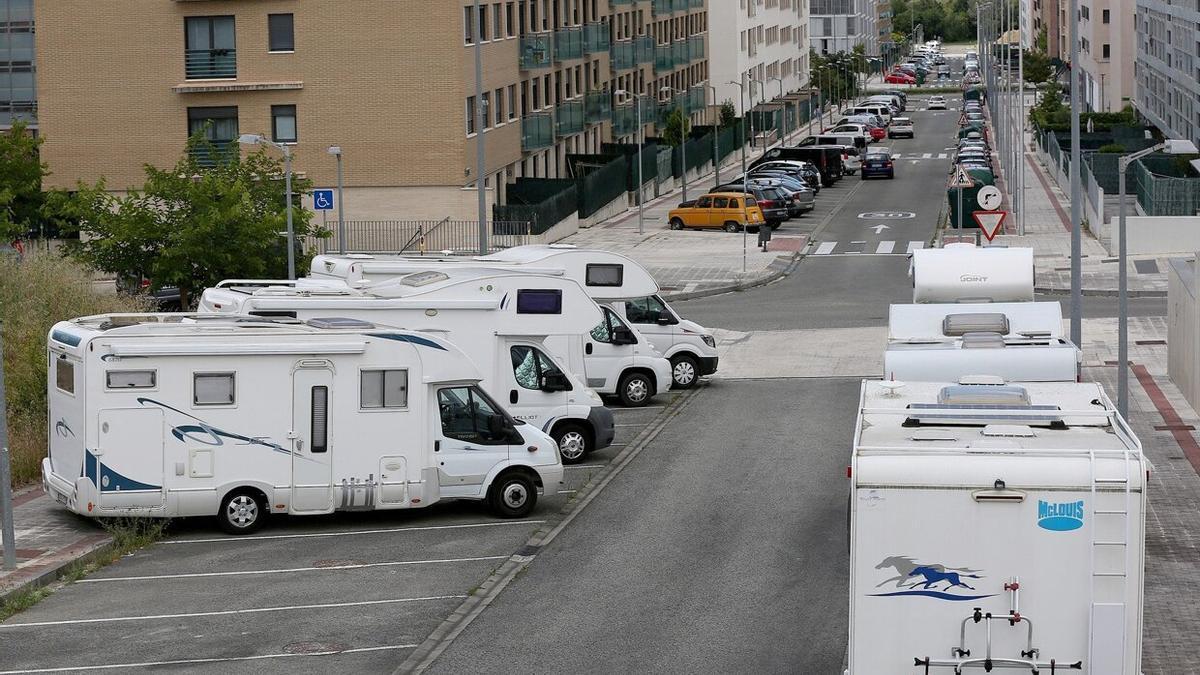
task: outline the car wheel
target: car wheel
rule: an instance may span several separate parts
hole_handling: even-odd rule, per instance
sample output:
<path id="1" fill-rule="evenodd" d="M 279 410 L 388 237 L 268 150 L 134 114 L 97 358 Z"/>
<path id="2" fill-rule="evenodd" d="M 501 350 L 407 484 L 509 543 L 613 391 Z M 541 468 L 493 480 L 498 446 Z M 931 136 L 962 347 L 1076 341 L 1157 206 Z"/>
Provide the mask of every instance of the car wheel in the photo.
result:
<path id="1" fill-rule="evenodd" d="M 698 365 L 696 360 L 688 354 L 679 354 L 671 359 L 672 371 L 672 388 L 679 389 L 687 389 L 693 387 L 696 383 L 698 379 Z"/>
<path id="2" fill-rule="evenodd" d="M 526 516 L 533 510 L 537 501 L 537 493 L 536 488 L 531 479 L 523 473 L 517 472 L 511 472 L 503 475 L 493 483 L 489 491 L 488 500 L 492 509 L 501 518 L 521 518 Z"/>
<path id="3" fill-rule="evenodd" d="M 580 425 L 572 423 L 558 425 L 553 431 L 552 436 L 558 445 L 560 454 L 563 464 L 575 464 L 582 460 L 586 454 L 592 450 L 588 432 Z"/>
<path id="4" fill-rule="evenodd" d="M 627 407 L 640 407 L 646 405 L 651 398 L 654 387 L 648 375 L 639 372 L 625 374 L 621 379 L 618 388 L 618 395 L 622 404 Z"/>
<path id="5" fill-rule="evenodd" d="M 261 528 L 267 517 L 268 510 L 265 501 L 254 491 L 246 489 L 239 489 L 231 492 L 222 500 L 218 514 L 218 519 L 221 529 L 230 534 L 237 535 L 251 534 Z"/>
<path id="6" fill-rule="evenodd" d="M 684 229 L 684 224 L 682 220 L 678 218 L 672 218 L 670 221 L 670 230 L 680 230 Z"/>
<path id="7" fill-rule="evenodd" d="M 726 222 L 723 229 L 727 232 L 736 233 L 739 229 L 739 224 L 735 222 L 731 221 L 730 222 Z"/>

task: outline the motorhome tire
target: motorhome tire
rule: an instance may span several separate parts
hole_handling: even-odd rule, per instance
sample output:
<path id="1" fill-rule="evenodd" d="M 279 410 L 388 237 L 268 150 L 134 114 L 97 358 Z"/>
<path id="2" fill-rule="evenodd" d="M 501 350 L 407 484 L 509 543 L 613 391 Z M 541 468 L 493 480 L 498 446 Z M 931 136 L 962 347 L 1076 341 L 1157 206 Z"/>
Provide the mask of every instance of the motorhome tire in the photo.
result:
<path id="1" fill-rule="evenodd" d="M 565 423 L 553 428 L 552 436 L 558 445 L 561 458 L 563 464 L 574 464 L 580 462 L 588 452 L 592 451 L 590 433 L 580 425 L 572 423 Z"/>
<path id="2" fill-rule="evenodd" d="M 684 224 L 682 220 L 678 218 L 672 218 L 670 222 L 670 229 L 675 230 L 684 230 Z"/>
<path id="3" fill-rule="evenodd" d="M 513 471 L 502 475 L 494 481 L 489 492 L 489 500 L 492 510 L 499 516 L 505 518 L 521 518 L 526 516 L 533 510 L 537 500 L 537 492 L 533 481 L 523 473 L 517 471 Z"/>
<path id="4" fill-rule="evenodd" d="M 238 535 L 250 534 L 260 529 L 266 520 L 268 511 L 266 502 L 262 495 L 253 489 L 242 488 L 231 491 L 222 501 L 218 516 L 220 527 L 229 534 Z"/>
<path id="5" fill-rule="evenodd" d="M 627 407 L 640 407 L 646 405 L 652 397 L 654 390 L 653 382 L 649 376 L 641 372 L 632 372 L 622 376 L 618 389 L 618 394 L 622 404 Z"/>
<path id="6" fill-rule="evenodd" d="M 678 389 L 688 389 L 695 385 L 698 378 L 699 367 L 696 359 L 687 354 L 678 354 L 671 359 L 672 373 L 672 387 Z"/>
<path id="7" fill-rule="evenodd" d="M 740 227 L 738 223 L 730 221 L 725 223 L 724 228 L 726 232 L 734 233 L 738 231 Z"/>

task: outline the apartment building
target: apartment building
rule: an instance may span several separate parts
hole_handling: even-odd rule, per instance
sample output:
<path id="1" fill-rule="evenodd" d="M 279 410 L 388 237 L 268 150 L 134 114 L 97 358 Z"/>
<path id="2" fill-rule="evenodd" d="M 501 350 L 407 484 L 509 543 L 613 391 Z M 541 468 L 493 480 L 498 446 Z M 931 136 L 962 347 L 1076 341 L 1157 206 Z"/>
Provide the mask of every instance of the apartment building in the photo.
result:
<path id="1" fill-rule="evenodd" d="M 731 101 L 736 107 L 743 90 L 749 97 L 753 80 L 755 101 L 778 97 L 780 84 L 785 94 L 807 87 L 809 82 L 809 22 L 807 0 L 729 0 L 712 3 L 709 10 L 710 23 L 721 28 L 710 33 L 710 63 L 711 79 L 716 89 L 716 103 Z M 739 82 L 741 87 L 730 83 Z M 744 104 L 749 107 L 749 99 Z"/>
<path id="2" fill-rule="evenodd" d="M 37 129 L 37 105 L 35 64 L 33 0 L 0 0 L 0 129 L 8 129 L 15 121 L 23 121 L 31 128 Z"/>
<path id="3" fill-rule="evenodd" d="M 1088 110 L 1103 112 L 1120 111 L 1132 96 L 1135 53 L 1134 38 L 1134 8 L 1131 0 L 1082 0 L 1079 4 L 1079 66 L 1083 80 L 1081 98 Z"/>
<path id="4" fill-rule="evenodd" d="M 893 16 L 890 0 L 885 0 L 874 3 L 875 13 L 875 29 L 876 39 L 873 48 L 867 48 L 867 54 L 875 56 L 881 54 L 885 44 L 890 43 L 893 30 L 892 16 Z"/>
<path id="5" fill-rule="evenodd" d="M 867 45 L 867 38 L 872 34 L 875 13 L 866 0 L 810 0 L 809 5 L 810 29 L 809 34 L 813 49 L 820 54 L 843 52 L 849 52 L 857 45 Z"/>
<path id="6" fill-rule="evenodd" d="M 327 148 L 339 145 L 344 159 L 346 219 L 476 218 L 476 143 L 485 144 L 484 177 L 490 202 L 505 201 L 505 185 L 520 177 L 562 177 L 567 153 L 595 153 L 616 134 L 630 134 L 613 91 L 647 93 L 648 133 L 659 120 L 658 109 L 680 101 L 693 111 L 704 107 L 698 86 L 707 76 L 706 47 L 707 19 L 704 0 L 481 0 L 478 12 L 472 0 L 428 3 L 362 0 L 350 4 L 333 0 L 198 0 L 163 2 L 58 0 L 36 3 L 43 156 L 54 172 L 48 183 L 60 187 L 104 177 L 114 191 L 142 184 L 142 165 L 172 166 L 190 134 L 203 129 L 217 146 L 235 143 L 239 134 L 260 133 L 291 148 L 295 168 L 323 188 L 336 182 L 336 161 Z M 482 62 L 482 95 L 476 96 L 476 34 Z"/>
<path id="7" fill-rule="evenodd" d="M 1136 78 L 1134 104 L 1136 109 L 1170 138 L 1189 139 L 1200 145 L 1200 0 L 1137 0 L 1135 20 L 1136 39 Z"/>

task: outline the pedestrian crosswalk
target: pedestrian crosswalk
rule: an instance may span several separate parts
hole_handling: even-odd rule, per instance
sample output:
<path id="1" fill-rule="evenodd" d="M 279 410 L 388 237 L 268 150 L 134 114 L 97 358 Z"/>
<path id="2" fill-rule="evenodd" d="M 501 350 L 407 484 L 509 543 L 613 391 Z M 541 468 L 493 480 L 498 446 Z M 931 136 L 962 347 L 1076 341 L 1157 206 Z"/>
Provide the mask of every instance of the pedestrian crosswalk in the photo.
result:
<path id="1" fill-rule="evenodd" d="M 814 250 L 810 251 L 810 255 L 828 256 L 841 255 L 906 255 L 917 249 L 925 248 L 925 241 L 908 241 L 903 252 L 897 252 L 897 244 L 903 245 L 906 243 L 893 240 L 886 240 L 877 242 L 855 241 L 846 242 L 832 241 L 821 242 Z"/>
<path id="2" fill-rule="evenodd" d="M 892 160 L 900 160 L 902 159 L 910 161 L 933 160 L 944 160 L 949 159 L 950 155 L 944 151 L 940 153 L 914 153 L 910 154 L 900 153 L 892 153 Z"/>

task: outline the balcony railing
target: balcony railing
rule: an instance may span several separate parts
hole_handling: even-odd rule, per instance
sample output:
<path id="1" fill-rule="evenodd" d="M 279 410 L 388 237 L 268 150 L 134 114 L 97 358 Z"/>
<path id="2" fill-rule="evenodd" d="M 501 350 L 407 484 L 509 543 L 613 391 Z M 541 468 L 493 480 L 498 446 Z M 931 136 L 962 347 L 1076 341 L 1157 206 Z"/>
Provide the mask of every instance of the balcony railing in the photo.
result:
<path id="1" fill-rule="evenodd" d="M 220 163 L 230 160 L 233 156 L 234 148 L 238 146 L 236 139 L 216 140 L 211 139 L 204 143 L 193 145 L 188 152 L 198 166 L 208 168 L 213 167 Z"/>
<path id="2" fill-rule="evenodd" d="M 703 8 L 704 6 L 705 0 L 689 0 L 688 6 L 691 8 Z"/>
<path id="3" fill-rule="evenodd" d="M 690 0 L 672 0 L 672 11 L 686 11 L 691 3 L 690 4 Z"/>
<path id="4" fill-rule="evenodd" d="M 694 86 L 688 90 L 688 107 L 689 111 L 694 112 L 702 110 L 706 107 L 707 97 L 707 90 L 705 86 Z"/>
<path id="5" fill-rule="evenodd" d="M 185 73 L 187 79 L 203 79 L 236 78 L 236 49 L 195 49 L 193 50 L 185 50 Z"/>
<path id="6" fill-rule="evenodd" d="M 671 44 L 661 45 L 656 46 L 655 54 L 654 69 L 661 72 L 672 70 L 675 64 L 674 57 L 674 50 Z"/>
<path id="7" fill-rule="evenodd" d="M 634 41 L 617 41 L 612 44 L 610 52 L 611 66 L 613 70 L 625 70 L 635 68 L 637 63 Z"/>
<path id="8" fill-rule="evenodd" d="M 652 14 L 657 15 L 673 12 L 673 0 L 653 0 L 652 7 Z"/>
<path id="9" fill-rule="evenodd" d="M 654 38 L 649 35 L 634 38 L 634 47 L 636 64 L 649 64 L 654 62 L 656 55 Z"/>
<path id="10" fill-rule="evenodd" d="M 545 68 L 552 66 L 551 33 L 542 33 L 528 34 L 520 36 L 520 51 L 519 66 L 521 70 L 527 70 Z"/>
<path id="11" fill-rule="evenodd" d="M 585 96 L 585 121 L 590 124 L 599 123 L 607 120 L 612 116 L 611 95 L 609 92 L 602 90 L 593 90 L 587 92 Z"/>
<path id="12" fill-rule="evenodd" d="M 702 60 L 706 57 L 706 35 L 695 35 L 687 38 L 689 55 L 689 61 L 694 62 Z"/>
<path id="13" fill-rule="evenodd" d="M 554 144 L 554 123 L 552 115 L 548 113 L 535 113 L 522 117 L 522 151 L 530 151 L 548 147 Z"/>
<path id="14" fill-rule="evenodd" d="M 634 2 L 634 0 L 610 0 L 610 4 L 614 6 L 621 5 L 632 5 Z"/>
<path id="15" fill-rule="evenodd" d="M 556 135 L 565 136 L 582 132 L 584 128 L 584 100 L 576 100 L 559 104 L 556 109 Z"/>
<path id="16" fill-rule="evenodd" d="M 637 129 L 637 112 L 633 105 L 624 105 L 613 108 L 613 133 L 618 136 L 622 136 L 636 133 Z"/>
<path id="17" fill-rule="evenodd" d="M 599 53 L 608 50 L 610 39 L 608 24 L 604 23 L 589 23 L 584 26 L 583 31 L 583 35 L 584 51 L 589 54 Z"/>
<path id="18" fill-rule="evenodd" d="M 672 43 L 673 61 L 675 66 L 686 65 L 689 61 L 689 47 L 687 39 L 679 39 Z"/>
<path id="19" fill-rule="evenodd" d="M 558 29 L 555 33 L 555 46 L 554 61 L 559 62 L 567 60 L 581 58 L 583 54 L 583 32 L 580 27 Z"/>

